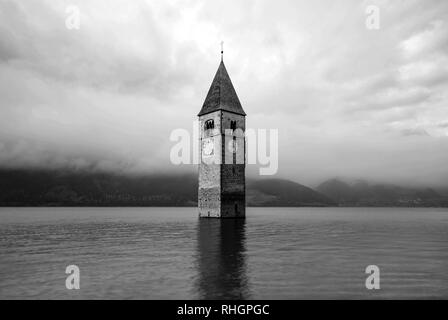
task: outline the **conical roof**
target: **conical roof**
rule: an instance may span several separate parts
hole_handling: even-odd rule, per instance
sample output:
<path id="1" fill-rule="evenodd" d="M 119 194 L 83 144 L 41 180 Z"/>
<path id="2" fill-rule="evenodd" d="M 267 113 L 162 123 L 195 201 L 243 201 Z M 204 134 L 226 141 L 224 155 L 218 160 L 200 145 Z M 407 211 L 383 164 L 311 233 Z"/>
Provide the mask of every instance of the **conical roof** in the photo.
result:
<path id="1" fill-rule="evenodd" d="M 232 83 L 224 64 L 222 60 L 211 85 L 201 110 L 198 116 L 213 112 L 218 110 L 222 110 L 231 112 L 242 115 L 246 115 L 242 107 Z"/>

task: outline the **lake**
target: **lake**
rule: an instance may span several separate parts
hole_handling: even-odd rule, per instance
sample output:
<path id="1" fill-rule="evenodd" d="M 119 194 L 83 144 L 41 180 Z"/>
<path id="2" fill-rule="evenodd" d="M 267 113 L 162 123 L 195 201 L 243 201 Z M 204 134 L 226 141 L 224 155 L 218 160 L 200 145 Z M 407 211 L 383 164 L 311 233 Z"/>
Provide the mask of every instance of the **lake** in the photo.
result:
<path id="1" fill-rule="evenodd" d="M 246 220 L 221 220 L 197 219 L 197 208 L 0 208 L 0 299 L 279 299 L 379 299 L 448 298 L 448 210 L 428 208 L 248 208 Z M 364 284 L 368 275 L 364 272 L 368 265 L 377 265 L 380 271 L 380 290 L 368 290 Z M 80 270 L 80 290 L 68 290 L 65 285 L 67 265 L 77 265 Z"/>

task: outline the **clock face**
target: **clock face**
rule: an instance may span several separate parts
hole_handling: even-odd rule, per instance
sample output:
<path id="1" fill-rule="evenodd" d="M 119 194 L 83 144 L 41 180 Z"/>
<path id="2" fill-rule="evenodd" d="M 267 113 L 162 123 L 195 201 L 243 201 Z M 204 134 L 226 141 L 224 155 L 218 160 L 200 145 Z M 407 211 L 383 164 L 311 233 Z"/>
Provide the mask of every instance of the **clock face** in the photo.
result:
<path id="1" fill-rule="evenodd" d="M 214 143 L 212 139 L 204 139 L 203 142 L 202 147 L 202 151 L 205 156 L 212 156 L 214 153 Z"/>

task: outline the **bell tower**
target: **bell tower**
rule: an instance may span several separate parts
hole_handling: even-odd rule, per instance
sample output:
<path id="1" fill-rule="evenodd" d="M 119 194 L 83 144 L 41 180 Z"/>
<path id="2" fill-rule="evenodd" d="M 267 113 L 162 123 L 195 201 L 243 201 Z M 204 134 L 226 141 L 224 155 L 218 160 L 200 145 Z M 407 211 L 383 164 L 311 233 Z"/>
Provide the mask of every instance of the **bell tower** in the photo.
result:
<path id="1" fill-rule="evenodd" d="M 198 202 L 199 216 L 206 218 L 245 218 L 245 212 L 245 135 L 245 114 L 222 59 L 211 85 L 201 110 L 198 115 L 199 119 L 199 139 L 200 147 L 199 179 Z"/>

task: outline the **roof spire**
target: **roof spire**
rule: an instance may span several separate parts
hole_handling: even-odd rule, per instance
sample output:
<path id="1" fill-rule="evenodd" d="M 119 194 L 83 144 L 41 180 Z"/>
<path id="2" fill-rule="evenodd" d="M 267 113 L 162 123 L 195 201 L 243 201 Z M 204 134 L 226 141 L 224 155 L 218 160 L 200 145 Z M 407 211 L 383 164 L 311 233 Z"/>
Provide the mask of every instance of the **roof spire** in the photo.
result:
<path id="1" fill-rule="evenodd" d="M 223 62 L 221 61 L 215 75 L 200 112 L 197 116 L 201 116 L 219 110 L 221 110 L 245 116 L 246 114 L 243 109 L 240 102 Z"/>
<path id="2" fill-rule="evenodd" d="M 224 50 L 223 49 L 224 41 L 221 41 L 221 61 L 223 61 L 223 54 Z"/>

